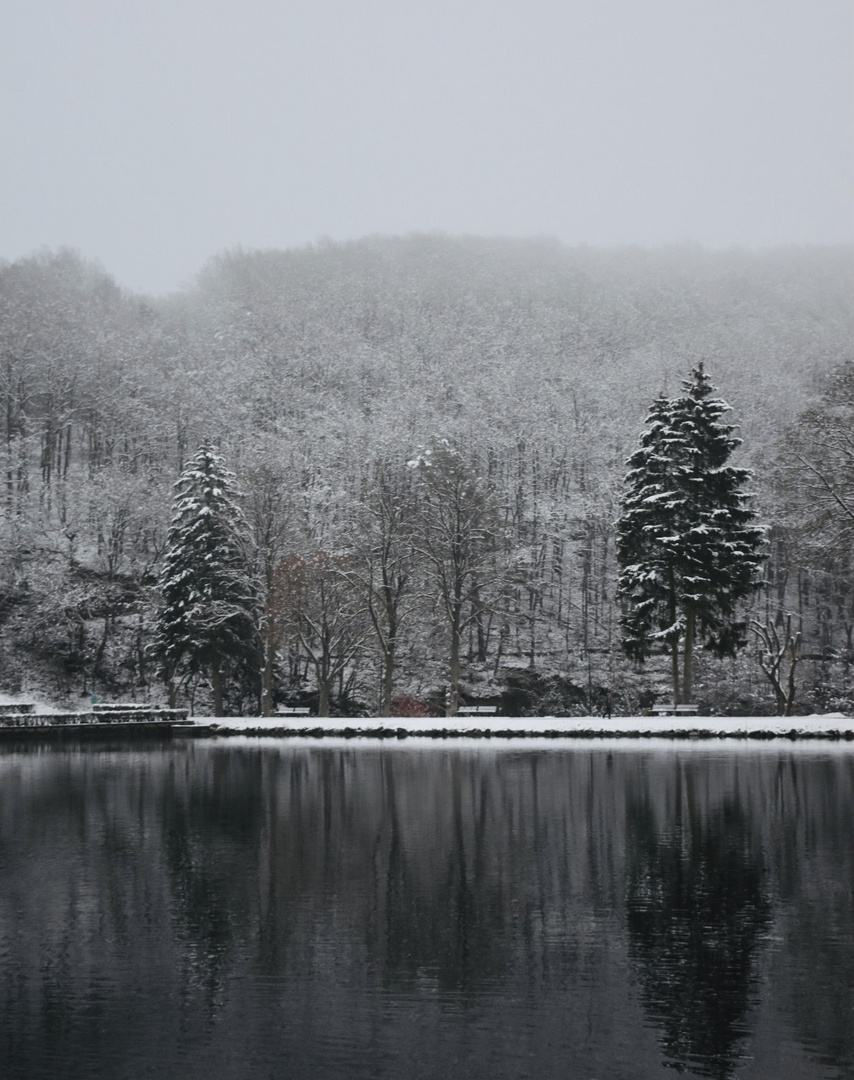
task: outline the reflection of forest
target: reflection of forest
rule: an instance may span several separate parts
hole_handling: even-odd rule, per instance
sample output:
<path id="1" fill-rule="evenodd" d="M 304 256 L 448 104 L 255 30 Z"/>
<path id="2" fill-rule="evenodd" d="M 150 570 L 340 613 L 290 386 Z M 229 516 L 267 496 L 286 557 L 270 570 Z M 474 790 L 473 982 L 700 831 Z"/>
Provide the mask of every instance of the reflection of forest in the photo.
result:
<path id="1" fill-rule="evenodd" d="M 591 1075 L 660 1076 L 663 1061 L 708 1076 L 765 1075 L 742 1054 L 768 1044 L 780 1048 L 792 1078 L 854 1065 L 849 989 L 854 972 L 854 844 L 854 756 L 787 753 L 557 752 L 252 748 L 193 743 L 143 752 L 31 751 L 0 756 L 0 1055 L 10 1076 L 46 1076 L 62 1061 L 62 1076 L 139 1076 L 143 1066 L 166 1076 L 245 1076 L 259 1063 L 286 1062 L 295 1076 L 348 1060 L 348 1075 L 562 1076 L 567 1059 Z"/>

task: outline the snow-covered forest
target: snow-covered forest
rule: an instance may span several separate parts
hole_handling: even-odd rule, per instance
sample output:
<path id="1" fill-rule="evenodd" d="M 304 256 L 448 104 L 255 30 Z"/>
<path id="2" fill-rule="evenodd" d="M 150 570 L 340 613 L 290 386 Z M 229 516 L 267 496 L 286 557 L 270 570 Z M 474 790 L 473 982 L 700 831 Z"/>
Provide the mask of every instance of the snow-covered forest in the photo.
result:
<path id="1" fill-rule="evenodd" d="M 2 394 L 3 542 L 0 551 L 0 689 L 72 704 L 83 696 L 182 702 L 203 713 L 220 691 L 226 712 L 253 714 L 283 703 L 365 713 L 443 712 L 449 701 L 490 701 L 521 714 L 589 713 L 610 689 L 617 713 L 668 697 L 667 655 L 630 663 L 620 645 L 615 529 L 627 466 L 655 396 L 675 394 L 691 369 L 702 361 L 742 439 L 733 462 L 753 470 L 754 505 L 767 536 L 766 586 L 749 599 L 750 639 L 734 660 L 697 654 L 692 692 L 701 709 L 727 713 L 854 709 L 854 347 L 854 259 L 850 248 L 731 252 L 568 249 L 556 243 L 415 236 L 279 251 L 223 254 L 204 268 L 191 288 L 163 300 L 127 293 L 100 269 L 63 250 L 0 266 L 0 390 Z M 155 645 L 176 480 L 202 445 L 221 457 L 238 517 L 247 620 L 213 678 L 206 663 L 169 671 Z M 465 550 L 448 543 L 449 522 L 465 521 Z"/>

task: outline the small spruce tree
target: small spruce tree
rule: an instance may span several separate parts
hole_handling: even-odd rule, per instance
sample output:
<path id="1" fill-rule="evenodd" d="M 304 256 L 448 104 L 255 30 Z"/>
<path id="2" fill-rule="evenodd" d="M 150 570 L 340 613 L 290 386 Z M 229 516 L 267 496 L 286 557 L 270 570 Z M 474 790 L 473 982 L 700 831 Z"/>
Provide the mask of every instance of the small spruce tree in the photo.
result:
<path id="1" fill-rule="evenodd" d="M 158 615 L 154 644 L 173 700 L 176 677 L 204 671 L 210 677 L 214 715 L 223 715 L 223 678 L 229 663 L 247 655 L 252 640 L 252 591 L 244 557 L 243 538 L 246 523 L 234 499 L 234 477 L 211 447 L 204 444 L 185 466 L 175 486 L 174 509 L 165 552 L 161 580 L 162 605 Z"/>
<path id="2" fill-rule="evenodd" d="M 731 656 L 747 642 L 747 621 L 738 617 L 738 603 L 759 586 L 763 536 L 743 489 L 750 471 L 726 464 L 740 440 L 732 436 L 733 427 L 720 421 L 730 407 L 716 395 L 701 364 L 683 385 L 683 394 L 676 399 L 659 398 L 653 403 L 638 449 L 630 459 L 617 531 L 617 557 L 620 568 L 618 591 L 624 610 L 621 620 L 624 650 L 631 659 L 641 662 L 656 650 L 670 653 L 674 704 L 691 702 L 694 647 L 700 641 L 718 657 Z"/>

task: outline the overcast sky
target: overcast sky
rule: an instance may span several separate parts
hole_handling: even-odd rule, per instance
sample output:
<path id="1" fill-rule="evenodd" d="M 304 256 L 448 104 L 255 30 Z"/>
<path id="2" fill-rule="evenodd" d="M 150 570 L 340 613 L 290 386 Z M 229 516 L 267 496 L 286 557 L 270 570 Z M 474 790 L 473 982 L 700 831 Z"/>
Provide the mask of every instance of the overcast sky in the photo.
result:
<path id="1" fill-rule="evenodd" d="M 13 259 L 44 247 L 74 246 L 130 288 L 163 293 L 188 281 L 209 257 L 228 247 L 290 247 L 318 240 L 436 230 L 457 234 L 549 235 L 591 245 L 698 243 L 716 246 L 840 243 L 854 241 L 854 3 L 850 0 L 0 0 L 0 258 Z"/>

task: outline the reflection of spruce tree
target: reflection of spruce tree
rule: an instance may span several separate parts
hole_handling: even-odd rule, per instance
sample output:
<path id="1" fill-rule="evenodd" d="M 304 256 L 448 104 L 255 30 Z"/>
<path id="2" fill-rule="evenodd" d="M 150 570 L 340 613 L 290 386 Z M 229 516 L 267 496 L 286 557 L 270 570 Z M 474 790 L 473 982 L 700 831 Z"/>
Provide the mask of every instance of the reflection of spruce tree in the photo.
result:
<path id="1" fill-rule="evenodd" d="M 730 803 L 703 821 L 693 821 L 662 835 L 648 806 L 638 807 L 632 815 L 629 843 L 633 856 L 627 879 L 627 901 L 631 956 L 639 968 L 645 1009 L 662 1028 L 661 1042 L 669 1065 L 718 1078 L 730 1077 L 739 1060 L 738 1044 L 747 1033 L 746 1014 L 751 1003 L 755 981 L 754 956 L 769 919 L 769 902 L 763 887 L 764 870 L 753 854 L 748 826 L 739 808 Z"/>
<path id="2" fill-rule="evenodd" d="M 183 982 L 182 990 L 188 999 L 195 997 L 202 1003 L 208 1020 L 213 1021 L 234 961 L 232 953 L 236 944 L 244 941 L 251 925 L 263 805 L 258 793 L 263 785 L 261 759 L 256 755 L 233 755 L 221 752 L 214 757 L 208 770 L 197 768 L 188 776 L 181 771 L 170 771 L 163 791 L 161 807 L 164 849 L 172 886 L 174 923 L 178 941 L 177 965 Z"/>

